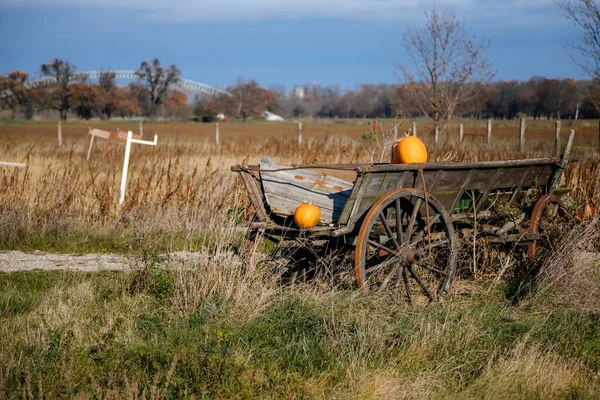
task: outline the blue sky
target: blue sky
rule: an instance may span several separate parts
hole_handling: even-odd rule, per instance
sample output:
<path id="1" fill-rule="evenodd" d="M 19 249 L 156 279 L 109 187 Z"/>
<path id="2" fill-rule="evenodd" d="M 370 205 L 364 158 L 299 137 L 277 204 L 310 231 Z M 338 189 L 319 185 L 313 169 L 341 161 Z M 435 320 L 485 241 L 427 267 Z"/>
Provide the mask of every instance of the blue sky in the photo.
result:
<path id="1" fill-rule="evenodd" d="M 214 1 L 191 0 L 0 0 L 0 75 L 18 69 L 37 77 L 40 64 L 56 57 L 70 61 L 81 71 L 99 69 L 136 69 L 141 61 L 159 57 L 164 64 L 177 64 L 185 78 L 223 87 L 235 82 L 238 77 L 257 80 L 264 86 L 281 84 L 289 88 L 296 84 L 315 82 L 352 88 L 364 83 L 398 83 L 399 79 L 394 72 L 394 64 L 402 59 L 401 37 L 407 28 L 424 24 L 424 12 L 431 9 L 433 2 L 421 0 L 227 0 Z M 488 55 L 497 72 L 496 79 L 526 79 L 532 76 L 586 78 L 565 52 L 565 48 L 579 39 L 580 32 L 561 16 L 550 0 L 437 0 L 434 5 L 441 9 L 451 4 L 475 34 L 492 40 Z"/>

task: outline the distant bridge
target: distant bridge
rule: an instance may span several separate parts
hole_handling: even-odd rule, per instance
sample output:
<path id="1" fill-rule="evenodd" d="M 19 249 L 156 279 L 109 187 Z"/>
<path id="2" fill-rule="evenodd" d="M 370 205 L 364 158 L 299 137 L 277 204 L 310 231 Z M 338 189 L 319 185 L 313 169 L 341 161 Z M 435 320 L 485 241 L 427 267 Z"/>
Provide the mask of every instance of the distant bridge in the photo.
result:
<path id="1" fill-rule="evenodd" d="M 179 78 L 178 82 L 173 85 L 174 86 L 189 90 L 193 92 L 214 96 L 219 94 L 230 95 L 227 91 L 202 83 L 186 79 Z M 126 79 L 135 80 L 140 79 L 133 70 L 120 70 L 104 71 L 94 70 L 75 73 L 74 80 L 83 78 L 90 79 L 98 79 L 102 73 L 114 73 L 116 79 Z M 55 83 L 55 79 L 51 77 L 45 77 L 28 81 L 27 87 L 38 87 L 43 85 Z M 5 97 L 7 93 L 1 92 L 0 94 L 0 98 Z"/>

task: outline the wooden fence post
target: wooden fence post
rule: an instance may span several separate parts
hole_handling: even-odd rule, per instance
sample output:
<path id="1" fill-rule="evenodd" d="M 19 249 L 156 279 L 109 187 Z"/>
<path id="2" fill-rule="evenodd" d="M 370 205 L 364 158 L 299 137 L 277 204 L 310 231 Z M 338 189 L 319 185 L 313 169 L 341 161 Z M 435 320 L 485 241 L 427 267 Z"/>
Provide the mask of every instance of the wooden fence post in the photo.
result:
<path id="1" fill-rule="evenodd" d="M 395 142 L 398 138 L 398 125 L 396 124 L 394 124 L 393 129 L 393 139 Z"/>
<path id="2" fill-rule="evenodd" d="M 59 118 L 58 125 L 58 146 L 61 147 L 62 147 L 62 130 L 61 121 Z"/>
<path id="3" fill-rule="evenodd" d="M 416 122 L 413 121 L 412 124 L 412 136 L 417 136 L 417 129 Z"/>
<path id="4" fill-rule="evenodd" d="M 298 130 L 297 142 L 298 140 L 298 146 L 301 146 L 302 144 L 302 122 L 300 121 L 298 121 L 297 132 Z"/>
<path id="5" fill-rule="evenodd" d="M 462 144 L 464 139 L 464 126 L 461 122 L 461 124 L 459 124 L 459 144 Z"/>
<path id="6" fill-rule="evenodd" d="M 560 139 L 561 120 L 556 120 L 555 125 L 555 139 L 554 141 L 555 153 L 557 156 L 560 155 L 561 146 Z"/>
<path id="7" fill-rule="evenodd" d="M 220 145 L 219 128 L 219 122 L 215 123 L 215 143 L 218 148 Z"/>
<path id="8" fill-rule="evenodd" d="M 519 146 L 519 151 L 522 153 L 524 153 L 525 149 L 525 119 L 523 118 L 521 118 L 520 123 L 520 127 Z"/>
<path id="9" fill-rule="evenodd" d="M 435 121 L 435 130 L 434 143 L 434 147 L 436 148 L 438 147 L 439 139 L 439 122 L 437 121 Z"/>
<path id="10" fill-rule="evenodd" d="M 143 124 L 142 120 L 139 120 L 139 132 L 140 136 L 144 137 L 143 136 Z"/>
<path id="11" fill-rule="evenodd" d="M 490 145 L 491 145 L 492 139 L 492 119 L 488 119 L 487 124 L 487 144 Z"/>

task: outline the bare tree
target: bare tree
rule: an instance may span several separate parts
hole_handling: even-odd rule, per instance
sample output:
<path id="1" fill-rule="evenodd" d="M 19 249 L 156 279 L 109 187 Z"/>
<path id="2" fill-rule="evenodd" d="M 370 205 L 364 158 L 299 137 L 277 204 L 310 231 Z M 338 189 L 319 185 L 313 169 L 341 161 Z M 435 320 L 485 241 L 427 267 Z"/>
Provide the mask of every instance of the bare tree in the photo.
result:
<path id="1" fill-rule="evenodd" d="M 573 22 L 583 30 L 583 38 L 581 43 L 572 45 L 574 49 L 583 56 L 582 60 L 576 58 L 571 55 L 574 61 L 587 73 L 596 79 L 600 79 L 600 10 L 595 0 L 553 0 L 565 17 Z"/>
<path id="2" fill-rule="evenodd" d="M 81 118 L 88 120 L 94 116 L 100 114 L 102 106 L 102 96 L 100 88 L 98 85 L 79 84 L 71 84 L 69 87 L 69 91 L 71 106 L 74 112 Z"/>
<path id="3" fill-rule="evenodd" d="M 143 86 L 149 97 L 150 103 L 149 115 L 154 115 L 159 107 L 165 102 L 171 86 L 179 82 L 181 74 L 181 70 L 174 65 L 167 67 L 162 66 L 159 59 L 155 58 L 149 62 L 144 60 L 136 72 L 137 77 L 144 82 Z"/>
<path id="4" fill-rule="evenodd" d="M 27 87 L 28 78 L 28 74 L 20 71 L 12 71 L 5 77 L 0 75 L 0 93 L 4 93 L 0 100 L 4 104 L 11 110 L 11 120 L 14 120 L 15 113 L 18 108 L 24 106 L 30 95 L 30 91 Z"/>
<path id="5" fill-rule="evenodd" d="M 100 115 L 110 120 L 111 116 L 116 110 L 118 101 L 117 96 L 116 74 L 114 72 L 102 71 L 99 77 L 98 86 L 100 91 L 101 97 Z"/>
<path id="6" fill-rule="evenodd" d="M 208 112 L 214 115 L 222 113 L 245 120 L 248 118 L 263 118 L 264 111 L 277 112 L 279 106 L 277 98 L 270 90 L 263 88 L 254 80 L 246 81 L 242 79 L 238 79 L 237 83 L 226 88 L 230 95 L 221 94 L 215 97 L 206 102 L 205 106 Z"/>
<path id="7" fill-rule="evenodd" d="M 452 9 L 446 9 L 439 13 L 435 8 L 426 15 L 426 25 L 421 28 L 410 28 L 404 36 L 402 45 L 405 50 L 405 58 L 397 64 L 397 71 L 405 83 L 400 92 L 405 96 L 410 96 L 413 103 L 419 106 L 423 114 L 432 117 L 437 123 L 442 119 L 451 120 L 461 104 L 475 104 L 486 100 L 489 93 L 485 90 L 494 75 L 491 65 L 487 58 L 488 41 L 481 41 L 467 30 L 463 22 L 458 20 Z"/>
<path id="8" fill-rule="evenodd" d="M 48 63 L 41 65 L 42 75 L 53 78 L 53 82 L 48 89 L 47 96 L 48 105 L 53 108 L 59 111 L 61 119 L 66 119 L 68 110 L 71 108 L 70 99 L 71 94 L 68 88 L 69 83 L 81 83 L 86 80 L 77 76 L 75 66 L 69 62 L 58 59 L 53 59 Z"/>

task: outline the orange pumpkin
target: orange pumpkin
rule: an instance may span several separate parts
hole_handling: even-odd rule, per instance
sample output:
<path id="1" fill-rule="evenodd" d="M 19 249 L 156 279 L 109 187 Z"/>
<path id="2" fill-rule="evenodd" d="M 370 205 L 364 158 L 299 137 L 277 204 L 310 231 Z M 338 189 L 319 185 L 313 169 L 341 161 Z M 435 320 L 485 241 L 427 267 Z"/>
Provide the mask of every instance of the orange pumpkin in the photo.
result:
<path id="1" fill-rule="evenodd" d="M 309 203 L 303 203 L 295 210 L 294 215 L 294 220 L 297 225 L 301 228 L 311 228 L 315 226 L 319 223 L 321 217 L 321 213 L 319 207 Z"/>
<path id="2" fill-rule="evenodd" d="M 407 136 L 396 141 L 393 146 L 392 151 L 392 163 L 396 164 L 401 163 L 427 163 L 427 150 L 423 142 L 417 136 Z"/>

